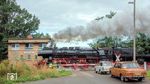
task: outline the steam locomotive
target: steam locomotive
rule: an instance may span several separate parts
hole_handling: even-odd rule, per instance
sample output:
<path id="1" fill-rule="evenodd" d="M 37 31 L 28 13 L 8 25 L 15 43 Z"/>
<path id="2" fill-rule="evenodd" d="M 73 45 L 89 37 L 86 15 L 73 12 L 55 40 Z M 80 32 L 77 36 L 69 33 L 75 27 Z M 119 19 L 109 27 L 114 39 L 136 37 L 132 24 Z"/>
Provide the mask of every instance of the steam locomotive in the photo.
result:
<path id="1" fill-rule="evenodd" d="M 54 49 L 46 48 L 44 49 L 39 51 L 38 56 L 42 56 L 44 59 L 48 59 L 48 62 L 51 63 L 55 63 L 60 64 L 65 67 L 72 66 L 84 67 L 87 66 L 93 66 L 98 63 L 100 62 L 98 61 L 104 60 L 108 60 L 114 62 L 116 59 L 116 53 L 117 53 L 121 54 L 120 59 L 122 61 L 131 61 L 133 57 L 133 53 L 132 48 L 108 48 L 96 49 L 88 48 L 72 47 L 64 47 L 62 48 L 52 48 Z M 150 56 L 142 55 L 137 55 L 137 59 L 150 61 L 150 60 L 146 59 L 149 58 Z"/>

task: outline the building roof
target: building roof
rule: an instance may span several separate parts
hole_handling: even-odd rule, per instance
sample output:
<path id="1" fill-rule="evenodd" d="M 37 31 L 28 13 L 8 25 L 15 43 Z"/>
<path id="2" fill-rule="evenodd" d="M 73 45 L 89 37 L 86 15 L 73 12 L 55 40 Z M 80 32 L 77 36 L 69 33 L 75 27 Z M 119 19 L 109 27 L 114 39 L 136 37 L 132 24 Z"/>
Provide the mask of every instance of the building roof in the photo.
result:
<path id="1" fill-rule="evenodd" d="M 30 39 L 28 38 L 24 38 L 14 39 L 10 38 L 9 40 L 8 38 L 8 43 L 48 43 L 50 39 L 48 38 L 34 38 Z"/>

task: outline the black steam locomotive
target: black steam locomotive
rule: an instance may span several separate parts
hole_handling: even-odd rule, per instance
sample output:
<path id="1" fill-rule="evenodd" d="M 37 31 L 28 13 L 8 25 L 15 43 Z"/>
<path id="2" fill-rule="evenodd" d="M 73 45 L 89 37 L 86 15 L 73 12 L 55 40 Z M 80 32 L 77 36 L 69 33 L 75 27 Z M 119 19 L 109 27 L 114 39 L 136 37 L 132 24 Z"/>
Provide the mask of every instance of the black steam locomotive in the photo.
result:
<path id="1" fill-rule="evenodd" d="M 42 56 L 44 58 L 52 58 L 50 59 L 57 58 L 71 58 L 69 59 L 74 58 L 83 58 L 88 59 L 86 58 L 92 59 L 96 58 L 96 60 L 109 60 L 114 61 L 116 60 L 116 56 L 115 53 L 118 52 L 121 54 L 120 59 L 120 60 L 125 61 L 131 61 L 133 57 L 133 52 L 132 48 L 106 48 L 98 49 L 86 48 L 72 47 L 66 48 L 68 47 L 63 47 L 65 48 L 61 48 L 57 49 L 59 48 L 54 49 L 46 48 L 42 50 L 39 51 L 38 56 Z M 150 61 L 150 55 L 137 55 L 137 60 L 140 59 L 147 61 Z"/>

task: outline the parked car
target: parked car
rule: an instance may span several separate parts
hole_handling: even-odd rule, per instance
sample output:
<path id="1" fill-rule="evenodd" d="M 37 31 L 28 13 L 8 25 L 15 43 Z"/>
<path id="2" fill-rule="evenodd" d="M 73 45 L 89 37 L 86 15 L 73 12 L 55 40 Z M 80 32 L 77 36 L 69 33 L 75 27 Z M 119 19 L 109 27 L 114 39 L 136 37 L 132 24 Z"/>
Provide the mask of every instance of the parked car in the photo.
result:
<path id="1" fill-rule="evenodd" d="M 98 73 L 102 74 L 103 73 L 110 73 L 110 68 L 112 67 L 112 63 L 109 61 L 100 61 L 100 63 L 95 66 L 95 72 Z"/>
<path id="2" fill-rule="evenodd" d="M 113 65 L 115 66 L 110 69 L 111 77 L 118 77 L 122 80 L 120 81 L 125 81 L 123 82 L 130 80 L 135 80 L 142 81 L 144 78 L 145 80 L 146 72 L 143 68 L 140 68 L 139 64 L 136 62 L 117 62 Z"/>

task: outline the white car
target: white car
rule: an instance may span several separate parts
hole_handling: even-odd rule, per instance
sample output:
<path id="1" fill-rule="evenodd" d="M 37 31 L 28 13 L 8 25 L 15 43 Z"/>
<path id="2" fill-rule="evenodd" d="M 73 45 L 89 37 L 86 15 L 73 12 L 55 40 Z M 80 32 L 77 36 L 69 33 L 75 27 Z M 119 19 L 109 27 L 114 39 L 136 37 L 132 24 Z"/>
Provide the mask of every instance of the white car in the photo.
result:
<path id="1" fill-rule="evenodd" d="M 112 63 L 109 61 L 100 61 L 100 63 L 95 66 L 95 72 L 98 73 L 102 74 L 103 73 L 110 73 L 110 68 L 112 67 Z"/>

